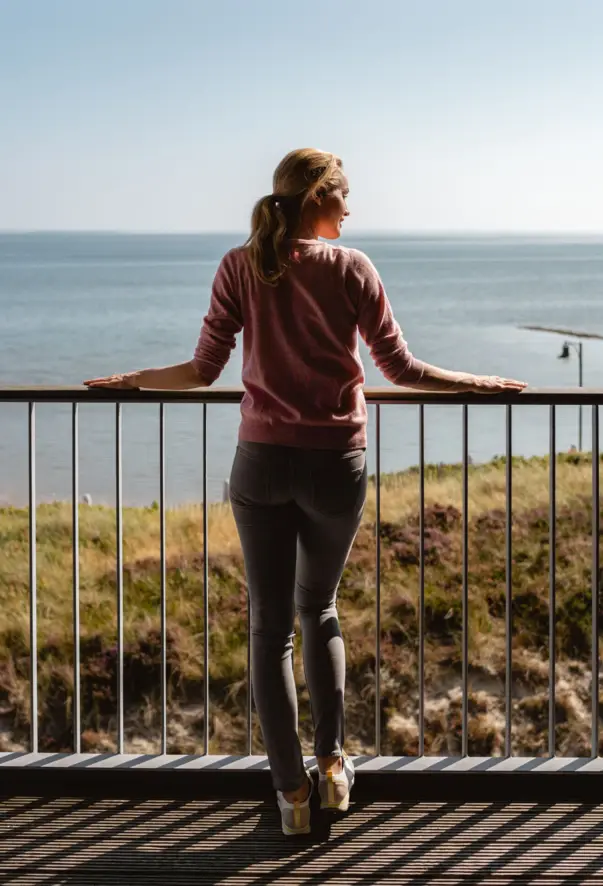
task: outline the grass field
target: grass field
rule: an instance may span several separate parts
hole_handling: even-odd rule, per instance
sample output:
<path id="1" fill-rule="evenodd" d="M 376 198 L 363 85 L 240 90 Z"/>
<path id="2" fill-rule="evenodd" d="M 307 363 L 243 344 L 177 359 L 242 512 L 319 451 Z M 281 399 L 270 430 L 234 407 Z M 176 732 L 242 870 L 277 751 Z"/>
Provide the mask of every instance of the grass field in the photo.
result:
<path id="1" fill-rule="evenodd" d="M 418 472 L 413 470 L 381 477 L 381 610 L 382 754 L 415 754 L 418 749 L 418 641 L 419 575 Z M 515 459 L 513 478 L 513 753 L 546 754 L 548 739 L 548 665 L 549 585 L 548 458 Z M 469 749 L 472 754 L 502 754 L 505 740 L 505 463 L 498 460 L 470 468 L 469 546 Z M 461 736 L 462 557 L 461 469 L 453 466 L 428 466 L 425 486 L 426 753 L 459 753 Z M 591 462 L 589 456 L 561 455 L 557 466 L 557 754 L 590 754 L 590 687 L 592 544 Z M 188 753 L 204 750 L 202 507 L 185 507 L 167 513 L 168 751 Z M 246 753 L 247 665 L 247 591 L 240 547 L 229 505 L 209 507 L 210 753 Z M 124 665 L 126 751 L 153 753 L 160 748 L 159 512 L 153 508 L 124 508 Z M 86 750 L 114 750 L 116 722 L 116 615 L 115 512 L 110 508 L 81 505 L 80 532 L 82 747 Z M 73 646 L 71 504 L 54 502 L 37 508 L 38 662 L 40 750 L 69 750 L 72 744 Z M 0 516 L 0 751 L 27 747 L 29 735 L 29 697 L 28 510 L 3 507 Z M 353 754 L 375 750 L 375 490 L 372 482 L 362 524 L 340 586 L 340 615 L 347 652 L 347 747 Z M 312 724 L 297 635 L 295 669 L 300 701 L 300 732 L 306 752 L 312 753 Z M 253 752 L 264 752 L 258 722 L 253 718 Z"/>

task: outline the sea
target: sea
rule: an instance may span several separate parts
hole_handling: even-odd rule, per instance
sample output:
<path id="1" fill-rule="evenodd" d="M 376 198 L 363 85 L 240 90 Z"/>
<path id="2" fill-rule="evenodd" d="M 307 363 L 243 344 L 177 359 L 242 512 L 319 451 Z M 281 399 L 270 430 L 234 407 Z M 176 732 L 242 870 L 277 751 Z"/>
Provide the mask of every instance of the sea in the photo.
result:
<path id="1" fill-rule="evenodd" d="M 222 255 L 246 237 L 235 234 L 0 233 L 0 505 L 24 505 L 28 496 L 27 404 L 1 402 L 3 385 L 77 385 L 92 377 L 190 360 L 209 301 L 212 280 Z M 558 359 L 565 337 L 521 328 L 527 325 L 558 327 L 603 334 L 603 237 L 366 235 L 348 233 L 341 243 L 363 250 L 378 268 L 394 311 L 414 355 L 445 368 L 514 377 L 537 387 L 577 386 L 578 364 L 573 348 L 567 360 Z M 171 404 L 166 407 L 166 495 L 169 508 L 202 501 L 202 407 L 197 404 Z M 159 498 L 159 406 L 127 403 L 123 409 L 123 498 L 125 505 L 150 505 Z M 94 503 L 112 505 L 115 500 L 115 408 L 108 403 L 83 403 L 79 409 L 80 491 Z M 36 404 L 36 494 L 38 503 L 71 498 L 71 407 L 66 404 Z M 208 499 L 221 501 L 235 449 L 239 419 L 239 405 L 211 405 L 208 409 Z M 418 463 L 418 406 L 382 406 L 381 427 L 381 467 L 383 472 L 402 470 Z M 426 459 L 436 463 L 460 461 L 462 448 L 462 408 L 454 405 L 426 407 Z M 505 450 L 505 409 L 498 406 L 471 406 L 469 412 L 469 452 L 474 464 L 488 460 Z M 547 453 L 549 445 L 547 407 L 519 407 L 514 411 L 513 453 L 527 456 Z M 584 385 L 603 386 L 603 340 L 584 341 Z M 557 411 L 557 450 L 564 451 L 578 444 L 578 408 L 564 407 Z M 239 343 L 217 385 L 240 385 L 241 347 Z M 386 384 L 362 341 L 361 350 L 368 385 Z M 369 408 L 369 471 L 375 466 L 375 409 Z M 591 410 L 584 410 L 584 441 L 588 449 Z"/>

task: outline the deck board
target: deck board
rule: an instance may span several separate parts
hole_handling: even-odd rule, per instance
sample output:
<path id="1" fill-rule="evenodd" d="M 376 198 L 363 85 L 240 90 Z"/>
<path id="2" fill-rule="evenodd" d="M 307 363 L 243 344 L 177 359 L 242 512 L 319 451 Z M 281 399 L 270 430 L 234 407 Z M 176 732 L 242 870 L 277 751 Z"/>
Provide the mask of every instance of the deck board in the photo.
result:
<path id="1" fill-rule="evenodd" d="M 280 833 L 276 804 L 267 800 L 42 798 L 14 796 L 0 799 L 0 883 L 15 886 L 35 884 L 136 884 L 172 886 L 191 884 L 327 884 L 342 886 L 389 884 L 448 885 L 458 884 L 590 884 L 603 886 L 603 805 L 576 803 L 543 804 L 519 802 L 355 802 L 347 814 L 337 816 L 314 809 L 312 835 L 288 839 Z"/>

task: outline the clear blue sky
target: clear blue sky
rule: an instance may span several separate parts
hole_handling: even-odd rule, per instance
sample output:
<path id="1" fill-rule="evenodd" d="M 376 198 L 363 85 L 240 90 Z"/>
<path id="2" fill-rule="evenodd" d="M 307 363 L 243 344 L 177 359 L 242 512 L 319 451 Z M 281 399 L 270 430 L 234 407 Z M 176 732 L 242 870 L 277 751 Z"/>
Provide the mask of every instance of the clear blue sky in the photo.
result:
<path id="1" fill-rule="evenodd" d="M 293 147 L 316 146 L 341 154 L 351 180 L 350 230 L 603 231 L 603 0 L 333 0 L 306 3 L 279 0 L 0 0 L 0 229 L 223 230 L 245 231 L 254 199 L 271 191 L 271 172 L 281 156 Z"/>

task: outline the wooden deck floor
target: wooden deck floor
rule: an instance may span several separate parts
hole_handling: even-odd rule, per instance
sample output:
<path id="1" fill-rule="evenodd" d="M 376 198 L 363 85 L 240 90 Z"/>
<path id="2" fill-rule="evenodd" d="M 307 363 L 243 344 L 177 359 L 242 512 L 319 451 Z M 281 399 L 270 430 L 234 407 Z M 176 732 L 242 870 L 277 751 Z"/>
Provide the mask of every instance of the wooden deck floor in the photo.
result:
<path id="1" fill-rule="evenodd" d="M 276 805 L 264 800 L 157 800 L 6 797 L 0 800 L 0 883 L 21 886 L 32 884 L 143 884 L 147 886 L 178 886 L 188 884 L 331 884 L 337 886 L 392 884 L 464 884 L 603 884 L 603 805 L 579 804 L 391 802 L 356 802 L 347 814 L 335 817 L 315 810 L 312 835 L 288 839 L 280 833 Z"/>

